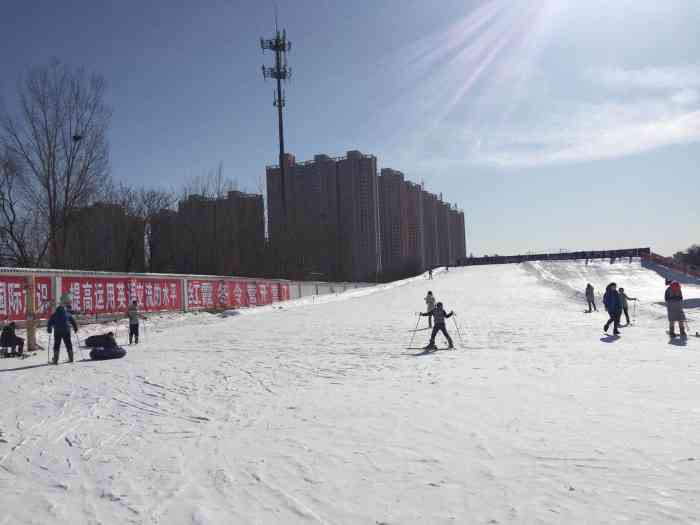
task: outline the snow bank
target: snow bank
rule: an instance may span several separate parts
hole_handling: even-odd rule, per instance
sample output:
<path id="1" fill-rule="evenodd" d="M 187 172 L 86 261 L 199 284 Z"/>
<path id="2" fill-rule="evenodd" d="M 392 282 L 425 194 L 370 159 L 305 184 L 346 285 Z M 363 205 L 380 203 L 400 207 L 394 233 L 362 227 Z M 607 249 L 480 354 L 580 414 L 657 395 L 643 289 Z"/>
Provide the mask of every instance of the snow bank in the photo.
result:
<path id="1" fill-rule="evenodd" d="M 668 343 L 662 308 L 653 303 L 663 297 L 664 280 L 637 262 L 611 265 L 563 262 L 461 268 L 438 274 L 432 282 L 419 278 L 350 292 L 243 311 L 234 316 L 204 313 L 158 315 L 147 322 L 143 341 L 121 360 L 46 367 L 45 355 L 0 361 L 0 489 L 0 523 L 160 523 L 164 524 L 295 523 L 373 524 L 699 522 L 700 396 L 699 340 L 692 338 L 684 348 Z M 604 314 L 584 314 L 579 292 L 589 280 L 599 289 L 613 279 L 644 302 L 637 324 L 624 329 L 622 339 L 612 342 L 601 333 Z M 428 288 L 458 316 L 448 326 L 460 349 L 425 355 L 406 349 Z M 412 346 L 426 344 L 428 331 L 417 332 Z M 696 286 L 683 286 L 688 299 L 700 297 Z M 698 324 L 698 308 L 688 309 L 691 326 Z"/>

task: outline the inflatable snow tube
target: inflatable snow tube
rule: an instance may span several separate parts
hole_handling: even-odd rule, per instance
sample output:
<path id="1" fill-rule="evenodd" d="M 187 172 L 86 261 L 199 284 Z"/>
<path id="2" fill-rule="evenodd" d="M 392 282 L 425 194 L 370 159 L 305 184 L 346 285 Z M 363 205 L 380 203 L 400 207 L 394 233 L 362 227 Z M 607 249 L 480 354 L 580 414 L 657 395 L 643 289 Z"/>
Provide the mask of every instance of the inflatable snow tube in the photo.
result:
<path id="1" fill-rule="evenodd" d="M 90 358 L 93 360 L 102 360 L 122 358 L 126 355 L 126 351 L 124 348 L 117 346 L 113 347 L 97 347 L 93 348 L 90 352 Z"/>

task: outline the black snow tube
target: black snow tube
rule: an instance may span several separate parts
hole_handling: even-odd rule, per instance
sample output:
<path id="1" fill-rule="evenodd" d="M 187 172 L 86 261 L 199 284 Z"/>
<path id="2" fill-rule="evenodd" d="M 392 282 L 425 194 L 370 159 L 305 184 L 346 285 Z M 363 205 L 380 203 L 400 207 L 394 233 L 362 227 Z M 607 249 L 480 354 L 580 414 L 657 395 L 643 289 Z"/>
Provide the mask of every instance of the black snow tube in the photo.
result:
<path id="1" fill-rule="evenodd" d="M 117 346 L 113 347 L 97 347 L 93 348 L 90 352 L 90 358 L 93 360 L 102 360 L 122 358 L 126 355 L 126 351 L 124 348 Z"/>

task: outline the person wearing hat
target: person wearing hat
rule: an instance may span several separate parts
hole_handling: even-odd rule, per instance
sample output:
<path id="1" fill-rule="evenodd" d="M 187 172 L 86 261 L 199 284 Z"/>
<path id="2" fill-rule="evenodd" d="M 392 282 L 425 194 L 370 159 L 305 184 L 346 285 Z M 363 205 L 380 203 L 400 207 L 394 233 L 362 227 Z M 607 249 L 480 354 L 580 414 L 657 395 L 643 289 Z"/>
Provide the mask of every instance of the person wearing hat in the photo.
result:
<path id="1" fill-rule="evenodd" d="M 680 338 L 686 338 L 687 336 L 685 326 L 686 317 L 683 309 L 683 297 L 680 285 L 677 281 L 671 281 L 665 292 L 665 301 L 667 309 L 667 313 L 669 324 L 669 336 L 672 338 L 676 337 L 675 328 L 675 323 L 678 322 L 679 326 Z"/>
<path id="2" fill-rule="evenodd" d="M 444 311 L 442 302 L 438 302 L 432 311 L 425 313 L 420 313 L 421 316 L 428 316 L 434 318 L 434 324 L 429 344 L 425 348 L 425 350 L 436 350 L 435 339 L 438 332 L 441 331 L 447 340 L 449 349 L 454 348 L 453 342 L 449 334 L 446 329 L 445 323 L 445 319 L 451 317 L 454 313 L 452 310 L 449 314 Z"/>

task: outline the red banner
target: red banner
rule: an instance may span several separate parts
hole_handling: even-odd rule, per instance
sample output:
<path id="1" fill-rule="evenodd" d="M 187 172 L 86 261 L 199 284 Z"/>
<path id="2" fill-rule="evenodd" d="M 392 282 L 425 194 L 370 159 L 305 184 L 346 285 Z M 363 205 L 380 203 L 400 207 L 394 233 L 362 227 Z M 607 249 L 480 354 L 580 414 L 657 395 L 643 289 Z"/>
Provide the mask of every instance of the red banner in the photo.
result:
<path id="1" fill-rule="evenodd" d="M 17 321 L 26 320 L 27 316 L 27 299 L 28 277 L 22 276 L 0 276 L 0 318 L 4 321 Z M 50 315 L 53 298 L 53 291 L 50 277 L 35 277 L 36 290 L 35 303 L 36 318 L 45 319 Z"/>
<path id="2" fill-rule="evenodd" d="M 128 305 L 136 300 L 141 311 L 182 310 L 182 297 L 180 281 L 176 279 L 124 278 L 62 277 L 62 294 L 69 294 L 69 298 L 73 311 L 85 314 L 108 314 L 126 312 Z"/>

